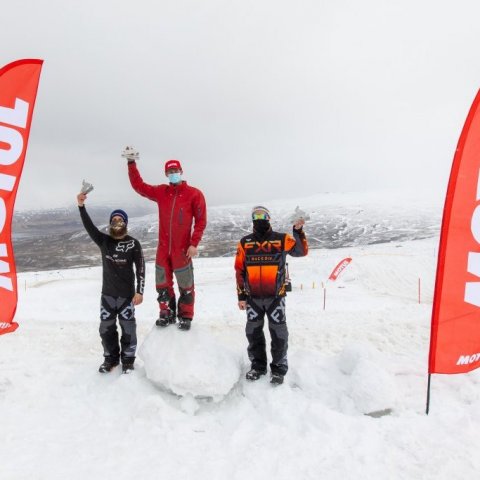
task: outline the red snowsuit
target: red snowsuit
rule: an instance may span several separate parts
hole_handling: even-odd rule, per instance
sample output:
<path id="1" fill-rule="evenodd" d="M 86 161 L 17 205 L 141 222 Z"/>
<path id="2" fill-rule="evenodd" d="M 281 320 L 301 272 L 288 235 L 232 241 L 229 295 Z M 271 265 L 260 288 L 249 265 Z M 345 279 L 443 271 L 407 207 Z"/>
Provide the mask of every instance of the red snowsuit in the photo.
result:
<path id="1" fill-rule="evenodd" d="M 157 202 L 159 214 L 159 237 L 156 258 L 156 289 L 159 294 L 158 303 L 167 302 L 174 313 L 176 309 L 175 294 L 173 287 L 173 272 L 175 274 L 180 294 L 178 305 L 178 317 L 193 319 L 194 311 L 194 281 L 192 260 L 186 256 L 187 249 L 191 246 L 197 247 L 201 239 L 206 226 L 206 204 L 205 199 L 201 191 L 188 185 L 186 180 L 177 185 L 169 184 L 155 185 L 148 185 L 142 179 L 135 162 L 130 162 L 128 166 L 129 178 L 132 186 L 136 192 L 150 200 Z M 193 220 L 194 227 L 192 232 Z"/>

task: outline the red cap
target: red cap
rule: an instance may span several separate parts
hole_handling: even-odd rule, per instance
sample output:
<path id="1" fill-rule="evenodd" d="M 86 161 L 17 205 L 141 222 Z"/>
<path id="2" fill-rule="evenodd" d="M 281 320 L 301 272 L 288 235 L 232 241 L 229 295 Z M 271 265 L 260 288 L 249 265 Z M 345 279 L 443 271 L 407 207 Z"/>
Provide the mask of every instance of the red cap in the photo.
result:
<path id="1" fill-rule="evenodd" d="M 168 160 L 165 164 L 165 172 L 166 174 L 167 170 L 174 168 L 183 171 L 179 160 L 171 159 L 172 160 Z"/>

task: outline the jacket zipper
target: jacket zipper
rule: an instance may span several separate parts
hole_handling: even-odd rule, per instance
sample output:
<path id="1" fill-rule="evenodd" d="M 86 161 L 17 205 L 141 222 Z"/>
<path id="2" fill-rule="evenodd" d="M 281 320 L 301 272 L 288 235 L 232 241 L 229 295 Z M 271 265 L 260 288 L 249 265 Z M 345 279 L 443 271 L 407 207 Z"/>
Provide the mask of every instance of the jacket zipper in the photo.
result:
<path id="1" fill-rule="evenodd" d="M 175 188 L 175 193 L 171 211 L 170 225 L 169 228 L 169 255 L 171 255 L 172 237 L 172 231 L 173 217 L 174 209 L 176 201 L 177 195 L 177 187 L 173 187 Z"/>
<path id="2" fill-rule="evenodd" d="M 263 298 L 263 277 L 262 266 L 260 263 L 260 290 Z"/>

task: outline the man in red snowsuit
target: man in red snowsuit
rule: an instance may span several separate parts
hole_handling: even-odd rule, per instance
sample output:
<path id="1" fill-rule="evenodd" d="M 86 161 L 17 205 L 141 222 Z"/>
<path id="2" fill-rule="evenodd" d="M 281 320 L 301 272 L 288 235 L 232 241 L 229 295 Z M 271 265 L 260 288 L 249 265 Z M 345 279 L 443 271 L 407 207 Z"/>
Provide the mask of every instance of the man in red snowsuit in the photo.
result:
<path id="1" fill-rule="evenodd" d="M 160 314 L 156 324 L 161 327 L 176 323 L 175 317 L 177 312 L 179 320 L 178 328 L 185 330 L 189 330 L 194 314 L 194 304 L 195 296 L 192 258 L 197 254 L 197 248 L 206 226 L 207 219 L 205 198 L 200 190 L 190 186 L 181 177 L 183 172 L 180 162 L 176 160 L 168 160 L 165 164 L 165 174 L 169 180 L 169 184 L 153 185 L 146 184 L 142 179 L 136 165 L 139 153 L 127 146 L 122 156 L 128 159 L 128 171 L 131 184 L 135 191 L 150 200 L 157 202 L 159 214 L 159 239 L 156 257 L 156 285 L 160 310 Z M 175 275 L 180 295 L 178 301 L 178 312 L 173 285 L 173 273 Z"/>

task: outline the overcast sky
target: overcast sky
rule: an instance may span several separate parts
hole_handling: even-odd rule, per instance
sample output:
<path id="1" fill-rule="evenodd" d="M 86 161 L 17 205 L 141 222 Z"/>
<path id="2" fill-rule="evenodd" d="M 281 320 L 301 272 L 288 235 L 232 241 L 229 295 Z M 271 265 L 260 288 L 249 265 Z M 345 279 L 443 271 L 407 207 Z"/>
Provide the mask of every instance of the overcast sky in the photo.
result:
<path id="1" fill-rule="evenodd" d="M 88 201 L 97 204 L 106 202 L 127 208 L 129 204 L 147 202 L 131 190 L 121 150 L 131 143 L 140 151 L 139 168 L 146 182 L 156 184 L 165 182 L 163 167 L 165 160 L 177 157 L 183 164 L 185 180 L 203 190 L 210 205 L 262 202 L 269 199 L 301 197 L 321 192 L 359 191 L 389 188 L 445 189 L 455 149 L 463 123 L 480 84 L 479 27 L 480 1 L 444 0 L 287 0 L 81 0 L 18 0 L 1 2 L 0 64 L 23 58 L 45 59 L 26 161 L 16 203 L 17 209 L 73 205 L 83 177 L 96 186 Z"/>

